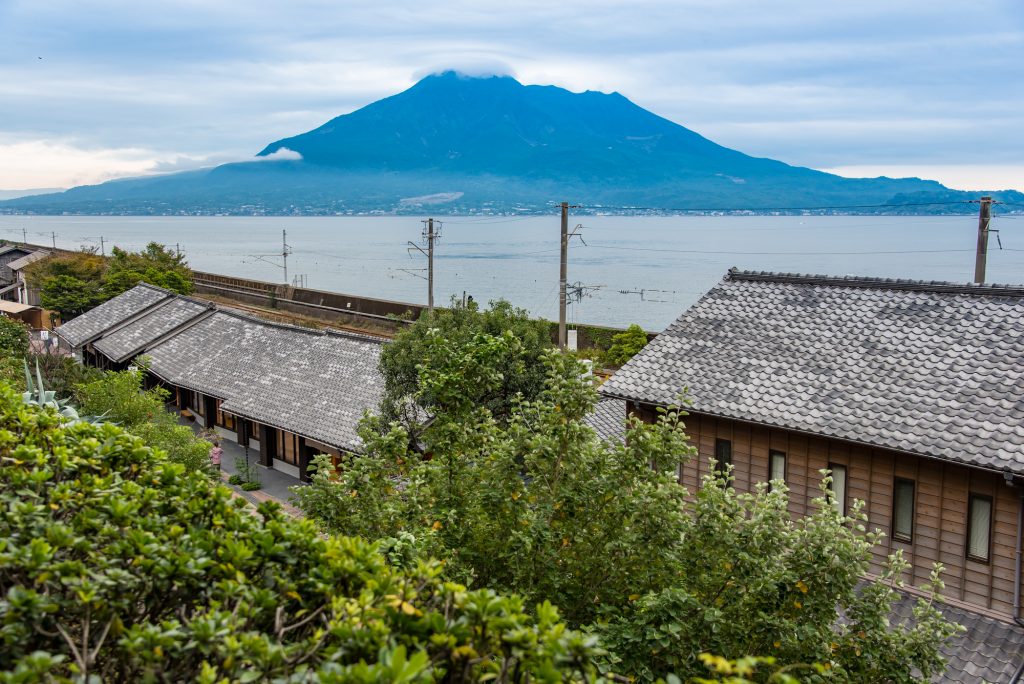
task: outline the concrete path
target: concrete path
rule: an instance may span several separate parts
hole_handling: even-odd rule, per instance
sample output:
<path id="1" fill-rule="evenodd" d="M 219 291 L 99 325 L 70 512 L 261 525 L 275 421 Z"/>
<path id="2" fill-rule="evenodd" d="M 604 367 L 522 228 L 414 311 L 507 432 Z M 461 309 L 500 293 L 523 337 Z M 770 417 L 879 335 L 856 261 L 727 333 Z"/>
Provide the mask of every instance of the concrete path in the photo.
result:
<path id="1" fill-rule="evenodd" d="M 238 472 L 237 464 L 245 464 L 246 450 L 232 440 L 221 438 L 221 446 L 224 451 L 221 462 L 221 477 L 224 485 L 230 488 L 238 495 L 255 505 L 267 501 L 272 501 L 281 505 L 285 512 L 294 517 L 301 517 L 301 513 L 290 501 L 292 497 L 291 487 L 305 486 L 298 479 L 279 471 L 259 465 L 259 452 L 250 449 L 248 456 L 250 467 L 258 476 L 262 488 L 254 491 L 245 491 L 240 486 L 228 484 L 228 478 Z M 179 423 L 189 427 L 198 434 L 202 429 L 194 420 L 188 420 L 178 416 Z"/>

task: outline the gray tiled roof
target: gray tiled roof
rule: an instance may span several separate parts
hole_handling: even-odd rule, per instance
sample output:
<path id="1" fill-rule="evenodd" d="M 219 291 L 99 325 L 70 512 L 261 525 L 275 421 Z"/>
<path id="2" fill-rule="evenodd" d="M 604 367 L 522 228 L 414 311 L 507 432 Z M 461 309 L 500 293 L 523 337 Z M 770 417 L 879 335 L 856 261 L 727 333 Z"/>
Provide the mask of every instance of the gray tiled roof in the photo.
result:
<path id="1" fill-rule="evenodd" d="M 1010 684 L 1016 671 L 1024 661 L 1024 627 L 1004 622 L 944 603 L 936 603 L 947 620 L 965 626 L 966 632 L 952 637 L 941 649 L 947 661 L 946 671 L 932 680 L 938 684 L 974 684 L 987 681 L 992 684 Z M 916 598 L 903 594 L 894 606 L 892 617 L 894 622 L 913 621 L 913 608 L 916 603 Z"/>
<path id="2" fill-rule="evenodd" d="M 73 347 L 79 347 L 111 328 L 125 321 L 155 304 L 172 296 L 170 292 L 157 287 L 142 283 L 111 299 L 57 328 L 56 332 Z"/>
<path id="3" fill-rule="evenodd" d="M 14 271 L 18 271 L 35 262 L 50 256 L 50 252 L 46 250 L 41 250 L 19 258 L 8 263 L 7 267 Z"/>
<path id="4" fill-rule="evenodd" d="M 95 348 L 115 362 L 122 362 L 138 354 L 147 346 L 159 338 L 214 308 L 212 304 L 204 303 L 184 297 L 177 296 L 159 303 L 134 320 L 105 335 L 94 343 Z"/>
<path id="5" fill-rule="evenodd" d="M 863 278 L 732 272 L 607 381 L 601 391 L 607 395 L 646 403 L 672 404 L 687 387 L 692 411 L 791 429 L 923 455 L 1024 474 L 1024 287 L 973 285 Z"/>
<path id="6" fill-rule="evenodd" d="M 383 389 L 383 379 L 377 368 L 382 341 L 370 337 L 312 330 L 262 321 L 242 314 L 219 311 L 148 349 L 151 371 L 165 381 L 222 399 L 225 411 L 348 450 L 357 449 L 360 443 L 355 428 L 364 411 L 378 406 Z"/>
<path id="7" fill-rule="evenodd" d="M 595 430 L 600 438 L 608 442 L 622 444 L 625 439 L 626 402 L 618 399 L 602 398 L 592 412 L 585 417 L 584 422 Z"/>

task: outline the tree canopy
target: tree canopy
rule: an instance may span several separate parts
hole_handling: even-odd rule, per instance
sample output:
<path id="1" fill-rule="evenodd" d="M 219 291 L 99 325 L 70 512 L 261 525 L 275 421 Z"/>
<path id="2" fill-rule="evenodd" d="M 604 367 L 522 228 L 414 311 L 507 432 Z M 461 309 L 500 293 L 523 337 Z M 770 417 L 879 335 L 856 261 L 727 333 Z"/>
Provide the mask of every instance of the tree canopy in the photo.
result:
<path id="1" fill-rule="evenodd" d="M 527 612 L 522 600 L 443 581 L 441 564 L 428 560 L 404 563 L 397 542 L 386 548 L 360 539 L 322 536 L 310 521 L 287 518 L 275 504 L 263 504 L 256 512 L 199 473 L 191 473 L 115 425 L 64 424 L 54 411 L 26 407 L 12 391 L 0 384 L 0 508 L 0 646 L 0 681 L 234 681 L 351 682 L 594 681 L 595 638 L 566 629 L 555 608 L 546 602 Z"/>
<path id="2" fill-rule="evenodd" d="M 601 667 L 646 681 L 673 674 L 687 680 L 707 672 L 701 653 L 713 653 L 728 659 L 768 658 L 779 667 L 800 669 L 803 674 L 863 682 L 908 682 L 941 670 L 940 644 L 957 629 L 943 620 L 928 598 L 919 602 L 915 625 L 887 623 L 899 582 L 902 559 L 894 557 L 884 583 L 861 585 L 879 533 L 867 531 L 859 504 L 846 517 L 837 512 L 824 485 L 813 515 L 794 521 L 787 511 L 784 482 L 763 485 L 754 493 L 738 494 L 723 476 L 706 478 L 698 492 L 689 492 L 677 482 L 680 463 L 696 456 L 686 438 L 680 410 L 665 411 L 654 425 L 630 420 L 624 443 L 603 442 L 583 420 L 597 403 L 596 390 L 573 357 L 549 350 L 542 358 L 545 375 L 541 391 L 532 400 L 510 398 L 507 418 L 497 421 L 483 400 L 505 383 L 506 359 L 519 357 L 521 342 L 511 333 L 454 339 L 435 329 L 424 334 L 417 395 L 432 398 L 435 419 L 412 443 L 404 427 L 369 416 L 362 426 L 364 453 L 347 458 L 337 471 L 322 457 L 311 486 L 295 490 L 299 507 L 330 531 L 373 538 L 406 536 L 417 552 L 445 560 L 448 578 L 559 604 L 569 624 L 599 634 L 608 653 Z M 941 584 L 937 575 L 929 589 L 933 598 Z"/>
<path id="3" fill-rule="evenodd" d="M 89 249 L 69 254 L 64 253 L 34 262 L 26 268 L 27 278 L 32 285 L 40 289 L 43 307 L 58 311 L 64 319 L 70 319 L 127 290 L 144 281 L 186 295 L 192 291 L 191 272 L 183 256 L 153 241 L 142 252 L 134 253 L 114 247 L 111 256 L 105 259 Z"/>
<path id="4" fill-rule="evenodd" d="M 489 308 L 481 310 L 476 302 L 463 303 L 453 297 L 449 309 L 437 308 L 432 313 L 424 312 L 420 319 L 397 335 L 395 339 L 383 349 L 380 360 L 380 369 L 385 381 L 385 390 L 380 409 L 381 415 L 388 421 L 399 418 L 408 398 L 416 396 L 421 407 L 429 411 L 444 410 L 442 399 L 421 389 L 419 368 L 425 362 L 432 337 L 440 336 L 456 344 L 465 344 L 481 333 L 496 336 L 508 332 L 519 341 L 518 345 L 504 350 L 502 356 L 492 360 L 501 375 L 501 381 L 492 385 L 484 395 L 474 394 L 499 420 L 508 415 L 513 400 L 518 394 L 527 399 L 534 399 L 543 388 L 544 369 L 540 359 L 544 350 L 551 347 L 549 324 L 543 321 L 531 320 L 525 310 L 513 306 L 505 300 L 491 301 Z"/>

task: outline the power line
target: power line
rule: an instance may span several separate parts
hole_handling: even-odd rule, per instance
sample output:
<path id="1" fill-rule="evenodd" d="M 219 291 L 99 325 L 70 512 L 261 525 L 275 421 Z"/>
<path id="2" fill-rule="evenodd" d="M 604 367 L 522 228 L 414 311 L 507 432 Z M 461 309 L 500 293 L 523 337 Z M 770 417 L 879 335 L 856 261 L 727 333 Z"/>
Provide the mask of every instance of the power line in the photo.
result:
<path id="1" fill-rule="evenodd" d="M 796 251 L 778 251 L 772 252 L 752 251 L 714 250 L 687 250 L 660 248 L 647 248 L 592 244 L 588 247 L 599 249 L 651 252 L 665 252 L 695 254 L 751 256 L 813 256 L 868 255 L 905 254 L 945 253 L 972 252 L 975 250 L 965 249 L 915 250 L 856 251 L 824 251 L 818 252 Z"/>

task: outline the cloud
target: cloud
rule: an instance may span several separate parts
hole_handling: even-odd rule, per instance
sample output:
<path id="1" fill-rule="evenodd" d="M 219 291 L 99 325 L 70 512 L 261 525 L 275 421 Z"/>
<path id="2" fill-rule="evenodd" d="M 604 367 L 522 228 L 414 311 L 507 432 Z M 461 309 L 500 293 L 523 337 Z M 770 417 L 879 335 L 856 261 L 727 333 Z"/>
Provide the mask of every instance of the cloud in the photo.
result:
<path id="1" fill-rule="evenodd" d="M 515 71 L 511 65 L 505 61 L 486 55 L 473 56 L 469 55 L 456 56 L 436 67 L 424 69 L 418 69 L 413 72 L 413 79 L 417 81 L 429 75 L 436 75 L 452 71 L 464 76 L 472 78 L 494 76 L 507 76 L 516 77 Z"/>
<path id="2" fill-rule="evenodd" d="M 269 142 L 310 130 L 333 117 L 404 89 L 426 74 L 450 68 L 472 75 L 511 74 L 524 83 L 553 84 L 575 90 L 617 91 L 657 113 L 736 149 L 807 166 L 964 166 L 978 159 L 1006 167 L 1024 157 L 1024 4 L 1017 0 L 934 0 L 928 3 L 897 3 L 887 0 L 829 3 L 783 0 L 768 4 L 747 0 L 508 0 L 500 5 L 464 0 L 423 3 L 416 0 L 292 0 L 251 4 L 242 0 L 159 0 L 127 4 L 120 0 L 2 0 L 0 8 L 0 143 L 68 144 L 75 149 L 66 168 L 55 162 L 47 180 L 38 160 L 21 168 L 17 157 L 6 152 L 7 174 L 33 173 L 41 186 L 64 185 L 64 178 L 125 174 L 148 162 L 160 173 L 223 158 L 248 159 Z"/>
<path id="3" fill-rule="evenodd" d="M 303 159 L 302 154 L 286 147 L 282 147 L 268 155 L 262 156 L 240 161 L 266 162 L 277 161 L 300 161 Z"/>

